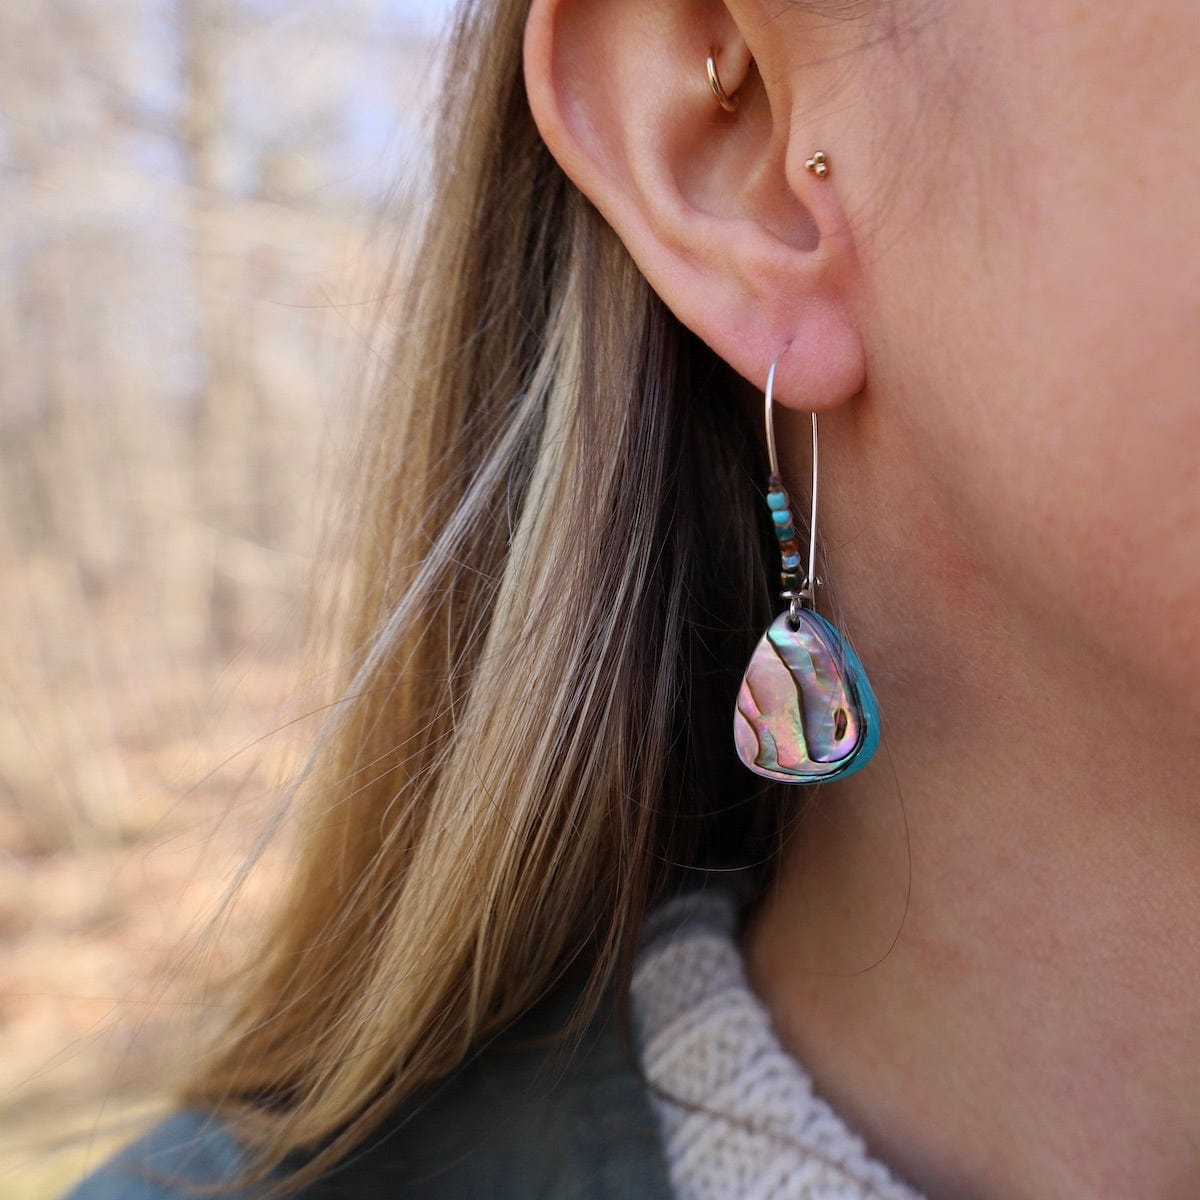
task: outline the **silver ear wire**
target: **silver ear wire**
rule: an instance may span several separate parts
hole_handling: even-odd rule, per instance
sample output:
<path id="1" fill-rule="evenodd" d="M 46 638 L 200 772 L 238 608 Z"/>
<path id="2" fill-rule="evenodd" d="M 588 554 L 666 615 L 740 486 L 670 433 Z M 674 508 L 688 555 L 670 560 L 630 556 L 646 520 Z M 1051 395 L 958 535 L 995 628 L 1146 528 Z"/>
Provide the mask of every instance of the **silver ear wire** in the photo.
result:
<path id="1" fill-rule="evenodd" d="M 811 412 L 812 457 L 811 497 L 807 573 L 799 588 L 783 593 L 783 598 L 790 600 L 793 618 L 798 605 L 813 606 L 817 583 L 815 568 L 818 499 L 819 453 L 816 412 Z M 765 426 L 770 470 L 773 477 L 780 477 L 773 423 L 773 398 L 776 369 L 786 350 L 772 364 L 769 371 L 765 393 Z"/>

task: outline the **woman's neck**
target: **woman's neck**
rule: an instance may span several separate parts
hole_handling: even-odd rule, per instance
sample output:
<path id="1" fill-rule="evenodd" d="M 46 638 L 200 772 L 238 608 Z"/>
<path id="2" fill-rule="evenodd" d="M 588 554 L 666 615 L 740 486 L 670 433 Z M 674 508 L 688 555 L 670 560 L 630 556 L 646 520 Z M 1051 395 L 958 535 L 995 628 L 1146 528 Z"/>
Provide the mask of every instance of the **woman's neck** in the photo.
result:
<path id="1" fill-rule="evenodd" d="M 862 1131 L 878 1154 L 933 1197 L 1008 1200 L 1168 1200 L 1196 1195 L 1200 1174 L 1200 814 L 1195 725 L 1082 662 L 1051 661 L 1052 651 L 1026 644 L 1016 627 L 998 635 L 993 620 L 966 634 L 935 622 L 943 653 L 901 642 L 903 632 L 875 662 L 922 662 L 921 671 L 871 673 L 884 712 L 885 744 L 876 763 L 853 779 L 801 797 L 775 885 L 755 913 L 743 938 L 752 982 L 771 1010 L 780 1034 L 831 1102 Z"/>

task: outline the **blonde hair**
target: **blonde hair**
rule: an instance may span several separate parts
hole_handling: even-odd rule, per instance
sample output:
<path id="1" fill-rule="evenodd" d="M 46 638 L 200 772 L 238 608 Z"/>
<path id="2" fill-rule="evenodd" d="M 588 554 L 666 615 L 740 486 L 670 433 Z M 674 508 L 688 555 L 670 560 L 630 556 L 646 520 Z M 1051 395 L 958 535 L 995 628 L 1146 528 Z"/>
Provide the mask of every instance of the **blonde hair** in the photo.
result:
<path id="1" fill-rule="evenodd" d="M 664 310 L 609 227 L 559 169 L 538 136 L 525 100 L 520 53 L 528 0 L 476 0 L 461 9 L 452 39 L 434 145 L 433 206 L 406 287 L 396 352 L 366 440 L 340 703 L 303 788 L 301 850 L 265 954 L 244 977 L 234 1020 L 184 1098 L 221 1110 L 268 1170 L 292 1150 L 319 1148 L 306 1177 L 340 1158 L 418 1089 L 453 1070 L 472 1049 L 527 1010 L 572 966 L 588 972 L 581 1023 L 610 983 L 622 990 L 643 909 L 693 869 L 740 860 L 771 831 L 758 783 L 735 760 L 731 717 L 740 671 L 769 613 L 768 531 L 756 519 L 761 466 L 736 377 Z"/>

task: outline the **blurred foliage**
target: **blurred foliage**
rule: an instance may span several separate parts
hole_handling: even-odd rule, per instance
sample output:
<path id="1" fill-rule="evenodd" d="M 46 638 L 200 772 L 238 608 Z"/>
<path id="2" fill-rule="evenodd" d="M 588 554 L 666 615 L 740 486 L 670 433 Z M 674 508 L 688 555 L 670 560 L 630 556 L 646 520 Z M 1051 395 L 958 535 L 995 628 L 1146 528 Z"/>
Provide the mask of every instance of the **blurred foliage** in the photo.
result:
<path id="1" fill-rule="evenodd" d="M 323 480 L 342 446 L 373 353 L 383 271 L 403 218 L 394 185 L 419 152 L 417 101 L 428 81 L 429 37 L 414 21 L 416 0 L 54 0 L 0 6 L 0 660 L 0 1114 L 0 1193 L 52 1197 L 99 1147 L 75 1136 L 154 1102 L 189 995 L 180 956 L 198 956 L 202 926 L 244 853 L 308 724 L 259 741 L 304 709 L 309 665 L 297 660 Z M 228 924 L 220 954 L 232 955 L 248 909 L 270 894 L 269 871 Z M 48 1147 L 71 1138 L 69 1154 L 50 1158 Z"/>

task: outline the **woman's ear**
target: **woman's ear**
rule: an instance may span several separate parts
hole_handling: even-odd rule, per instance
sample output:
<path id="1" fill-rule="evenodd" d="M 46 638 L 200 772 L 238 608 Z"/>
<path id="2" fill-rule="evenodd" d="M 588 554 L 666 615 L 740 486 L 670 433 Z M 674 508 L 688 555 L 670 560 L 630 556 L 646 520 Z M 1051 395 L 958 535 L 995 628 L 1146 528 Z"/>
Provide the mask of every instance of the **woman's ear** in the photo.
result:
<path id="1" fill-rule="evenodd" d="M 799 94 L 805 71 L 791 63 L 813 60 L 813 47 L 794 44 L 801 37 L 760 0 L 532 0 L 525 41 L 526 84 L 534 118 L 551 154 L 617 232 L 649 282 L 675 315 L 742 375 L 761 389 L 771 363 L 783 354 L 777 374 L 777 395 L 782 404 L 819 411 L 834 407 L 862 389 L 865 373 L 863 344 L 849 305 L 857 287 L 857 256 L 838 198 L 835 151 L 828 154 L 829 174 L 821 175 L 803 166 L 821 144 L 797 113 L 810 117 L 821 109 L 816 95 Z M 735 111 L 725 112 L 708 78 L 709 53 L 724 91 L 737 99 Z"/>

